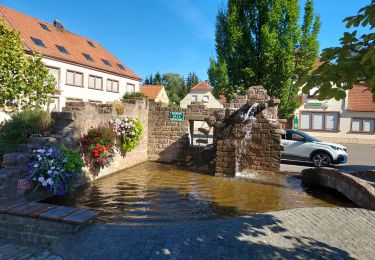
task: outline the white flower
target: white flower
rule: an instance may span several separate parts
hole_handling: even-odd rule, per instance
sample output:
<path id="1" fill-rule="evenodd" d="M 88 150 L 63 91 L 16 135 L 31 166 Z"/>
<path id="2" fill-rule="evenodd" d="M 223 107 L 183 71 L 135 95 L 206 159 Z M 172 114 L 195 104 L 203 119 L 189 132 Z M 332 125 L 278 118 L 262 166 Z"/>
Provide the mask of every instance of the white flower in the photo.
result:
<path id="1" fill-rule="evenodd" d="M 44 153 L 46 151 L 43 149 L 38 149 L 37 152 L 40 153 Z"/>
<path id="2" fill-rule="evenodd" d="M 38 164 L 34 164 L 33 167 L 36 168 L 40 165 Z"/>
<path id="3" fill-rule="evenodd" d="M 54 182 L 53 181 L 51 178 L 49 178 L 46 180 L 47 184 L 48 184 L 52 186 Z"/>
<path id="4" fill-rule="evenodd" d="M 39 182 L 43 182 L 44 181 L 44 177 L 40 176 L 38 179 Z"/>
<path id="5" fill-rule="evenodd" d="M 47 184 L 47 180 L 44 180 L 42 183 L 43 188 L 44 187 L 47 186 L 48 182 Z"/>
<path id="6" fill-rule="evenodd" d="M 55 166 L 53 166 L 52 165 L 51 170 L 54 170 L 55 168 Z"/>
<path id="7" fill-rule="evenodd" d="M 49 171 L 47 172 L 49 175 L 53 173 L 52 172 L 51 170 L 47 170 Z"/>

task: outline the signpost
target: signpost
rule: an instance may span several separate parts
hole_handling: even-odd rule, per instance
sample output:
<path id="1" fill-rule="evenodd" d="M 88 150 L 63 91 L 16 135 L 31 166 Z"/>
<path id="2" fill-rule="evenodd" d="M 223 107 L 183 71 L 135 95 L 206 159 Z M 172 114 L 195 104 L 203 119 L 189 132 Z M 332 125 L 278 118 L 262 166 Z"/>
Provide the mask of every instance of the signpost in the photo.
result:
<path id="1" fill-rule="evenodd" d="M 185 119 L 185 113 L 183 112 L 169 112 L 169 120 L 172 121 L 184 121 Z"/>

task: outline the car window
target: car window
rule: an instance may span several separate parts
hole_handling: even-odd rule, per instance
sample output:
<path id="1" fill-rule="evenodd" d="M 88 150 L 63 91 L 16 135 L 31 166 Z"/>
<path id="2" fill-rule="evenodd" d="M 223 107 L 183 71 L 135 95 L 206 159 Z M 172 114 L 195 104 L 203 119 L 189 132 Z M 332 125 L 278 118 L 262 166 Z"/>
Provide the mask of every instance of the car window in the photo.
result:
<path id="1" fill-rule="evenodd" d="M 302 136 L 296 133 L 292 133 L 291 135 L 291 139 L 294 141 L 305 141 L 305 138 Z"/>

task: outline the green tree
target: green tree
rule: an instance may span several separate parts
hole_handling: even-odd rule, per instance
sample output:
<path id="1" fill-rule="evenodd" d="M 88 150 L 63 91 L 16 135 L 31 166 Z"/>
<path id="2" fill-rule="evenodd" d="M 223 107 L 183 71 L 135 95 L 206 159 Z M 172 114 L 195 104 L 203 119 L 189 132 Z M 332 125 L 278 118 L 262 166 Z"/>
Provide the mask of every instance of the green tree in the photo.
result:
<path id="1" fill-rule="evenodd" d="M 148 77 L 147 75 L 143 83 L 145 85 L 153 85 L 154 79 L 153 81 L 153 76 L 151 73 Z"/>
<path id="2" fill-rule="evenodd" d="M 189 93 L 190 89 L 200 82 L 198 77 L 195 72 L 190 72 L 185 81 L 183 76 L 177 73 L 165 73 L 161 75 L 158 71 L 154 76 L 151 74 L 145 78 L 144 83 L 146 85 L 164 85 L 170 101 L 171 105 L 175 106 L 179 105 L 181 99 L 182 99 Z"/>
<path id="3" fill-rule="evenodd" d="M 39 108 L 49 102 L 49 95 L 55 93 L 55 87 L 56 83 L 54 79 L 49 73 L 43 62 L 41 61 L 41 57 L 36 55 L 25 55 L 23 45 L 18 32 L 9 28 L 5 25 L 4 21 L 0 19 L 0 106 L 8 105 L 22 107 L 34 107 Z"/>
<path id="4" fill-rule="evenodd" d="M 313 0 L 308 0 L 305 6 L 305 13 L 302 26 L 298 25 L 299 15 L 298 0 L 228 0 L 228 8 L 219 10 L 216 23 L 216 60 L 211 58 L 208 72 L 210 83 L 214 88 L 214 95 L 224 94 L 229 99 L 237 92 L 245 89 L 253 85 L 263 85 L 271 96 L 279 97 L 281 101 L 280 114 L 288 117 L 299 105 L 297 100 L 298 87 L 294 85 L 295 81 L 305 73 L 312 69 L 318 55 L 318 44 L 317 37 L 320 25 L 319 17 L 314 15 Z"/>
<path id="5" fill-rule="evenodd" d="M 200 81 L 199 77 L 197 76 L 195 72 L 190 72 L 186 78 L 185 83 L 184 90 L 182 94 L 185 96 L 190 92 L 191 88 L 192 88 L 197 85 Z"/>
<path id="6" fill-rule="evenodd" d="M 341 46 L 324 49 L 321 56 L 322 65 L 320 66 L 309 75 L 300 80 L 301 84 L 307 82 L 302 91 L 306 93 L 315 87 L 319 86 L 315 93 L 319 99 L 332 98 L 337 100 L 346 98 L 346 91 L 352 88 L 353 84 L 357 84 L 361 82 L 365 82 L 368 89 L 372 94 L 375 103 L 375 33 L 372 31 L 375 26 L 375 0 L 372 0 L 370 4 L 360 9 L 355 16 L 346 17 L 343 21 L 347 28 L 356 27 L 360 27 L 368 28 L 370 33 L 364 34 L 358 37 L 358 31 L 349 32 L 345 32 L 340 41 Z"/>
<path id="7" fill-rule="evenodd" d="M 185 96 L 183 95 L 185 83 L 183 78 L 180 74 L 174 73 L 164 73 L 162 77 L 162 81 L 167 93 L 171 104 L 178 105 L 179 105 L 180 100 Z"/>

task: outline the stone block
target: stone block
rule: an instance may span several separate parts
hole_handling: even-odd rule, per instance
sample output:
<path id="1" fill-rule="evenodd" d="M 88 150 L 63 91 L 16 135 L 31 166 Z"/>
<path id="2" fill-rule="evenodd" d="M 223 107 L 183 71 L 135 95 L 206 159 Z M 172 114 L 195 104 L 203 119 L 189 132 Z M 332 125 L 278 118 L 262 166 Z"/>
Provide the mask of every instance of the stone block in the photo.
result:
<path id="1" fill-rule="evenodd" d="M 68 207 L 64 206 L 60 206 L 56 208 L 43 213 L 38 217 L 52 220 L 58 220 L 78 210 L 77 208 Z"/>

